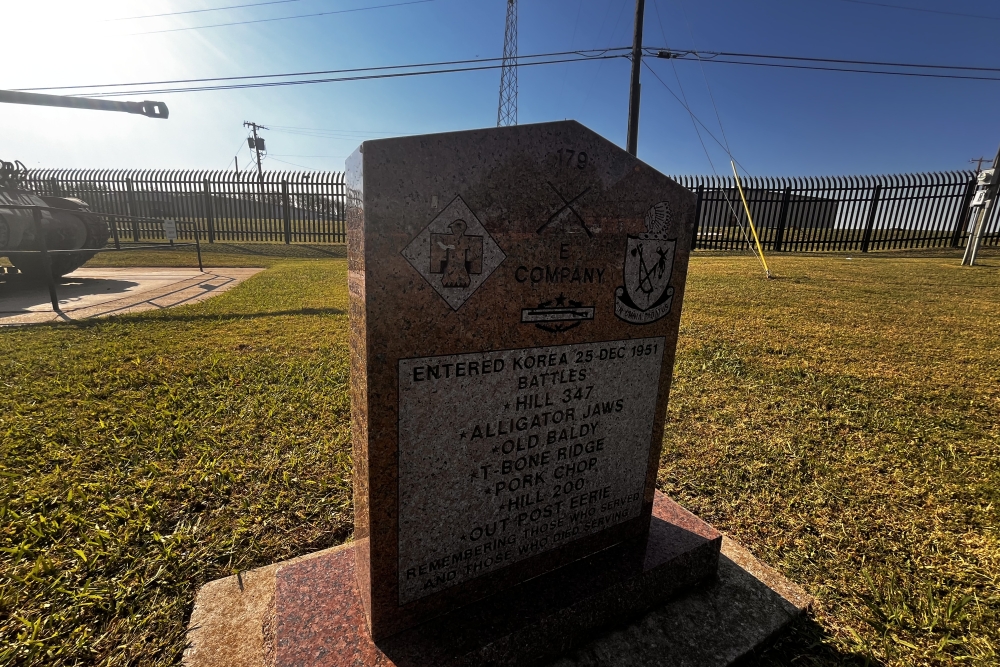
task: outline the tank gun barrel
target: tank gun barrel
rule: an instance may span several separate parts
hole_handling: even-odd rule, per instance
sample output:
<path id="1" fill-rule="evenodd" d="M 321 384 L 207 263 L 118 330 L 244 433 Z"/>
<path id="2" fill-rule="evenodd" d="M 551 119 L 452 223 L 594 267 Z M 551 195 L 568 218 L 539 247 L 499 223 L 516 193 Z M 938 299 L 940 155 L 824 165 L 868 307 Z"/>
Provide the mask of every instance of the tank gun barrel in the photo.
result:
<path id="1" fill-rule="evenodd" d="M 99 110 L 116 111 L 143 115 L 153 118 L 167 119 L 169 115 L 168 107 L 162 102 L 152 101 L 137 102 L 109 100 L 4 90 L 0 90 L 0 103 L 9 103 Z"/>

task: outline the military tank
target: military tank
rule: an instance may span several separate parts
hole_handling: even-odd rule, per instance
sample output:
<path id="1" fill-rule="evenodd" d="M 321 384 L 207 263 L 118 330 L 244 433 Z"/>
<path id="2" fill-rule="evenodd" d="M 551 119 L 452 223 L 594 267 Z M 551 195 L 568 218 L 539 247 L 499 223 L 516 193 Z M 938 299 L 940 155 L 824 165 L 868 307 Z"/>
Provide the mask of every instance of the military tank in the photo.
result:
<path id="1" fill-rule="evenodd" d="M 58 278 L 80 267 L 106 245 L 110 234 L 108 226 L 101 217 L 90 211 L 87 203 L 77 198 L 41 196 L 23 187 L 27 170 L 18 160 L 12 163 L 0 161 L 0 258 L 6 257 L 17 270 L 29 277 L 47 280 L 44 257 L 35 251 L 41 250 L 32 209 L 9 208 L 15 206 L 46 206 L 41 215 L 41 227 L 47 249 L 77 251 L 49 254 L 52 277 Z M 0 103 L 6 103 L 122 112 L 162 119 L 169 118 L 169 111 L 165 103 L 153 101 L 133 102 L 0 90 Z M 0 266 L 0 276 L 8 273 Z"/>
<path id="2" fill-rule="evenodd" d="M 23 252 L 40 250 L 33 210 L 10 207 L 33 206 L 49 207 L 41 212 L 41 227 L 47 250 L 78 250 L 81 252 L 53 253 L 49 255 L 51 273 L 57 278 L 76 270 L 96 254 L 96 250 L 105 247 L 110 235 L 109 227 L 101 217 L 90 211 L 87 203 L 77 198 L 44 196 L 35 193 L 23 187 L 26 171 L 22 163 L 0 161 L 0 257 L 6 257 L 15 268 L 27 277 L 35 279 L 47 279 L 43 257 L 36 252 L 29 253 Z"/>

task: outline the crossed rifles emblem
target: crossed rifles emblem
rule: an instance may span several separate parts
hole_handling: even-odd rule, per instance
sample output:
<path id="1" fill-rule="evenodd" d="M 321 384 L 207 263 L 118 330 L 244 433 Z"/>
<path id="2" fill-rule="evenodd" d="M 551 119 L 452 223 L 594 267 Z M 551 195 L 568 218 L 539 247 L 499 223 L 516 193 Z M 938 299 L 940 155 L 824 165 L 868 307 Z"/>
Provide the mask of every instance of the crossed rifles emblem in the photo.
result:
<path id="1" fill-rule="evenodd" d="M 593 234 L 578 211 L 574 208 L 574 204 L 584 196 L 592 188 L 588 187 L 571 199 L 567 200 L 565 196 L 549 181 L 547 184 L 563 202 L 563 206 L 550 216 L 546 222 L 538 228 L 537 233 L 541 233 L 546 227 L 557 219 L 567 210 L 574 216 L 589 237 L 593 238 Z"/>

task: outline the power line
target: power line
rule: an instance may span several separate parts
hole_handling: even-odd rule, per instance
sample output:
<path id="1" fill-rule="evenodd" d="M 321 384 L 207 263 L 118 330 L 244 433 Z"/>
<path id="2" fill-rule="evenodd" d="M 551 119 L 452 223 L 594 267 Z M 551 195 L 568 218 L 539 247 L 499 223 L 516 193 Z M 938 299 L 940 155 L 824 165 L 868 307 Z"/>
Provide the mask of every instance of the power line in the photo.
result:
<path id="1" fill-rule="evenodd" d="M 705 69 L 699 58 L 699 68 L 713 107 L 719 127 L 725 143 L 725 149 L 731 160 L 734 160 L 718 107 Z M 678 4 L 680 8 L 685 21 L 685 25 L 690 39 L 694 40 L 694 34 L 684 6 L 683 0 L 678 0 Z M 731 202 L 729 207 L 732 208 Z"/>
<path id="2" fill-rule="evenodd" d="M 246 147 L 246 142 L 245 138 L 241 139 L 236 152 L 234 153 L 234 157 L 226 165 L 225 169 L 228 170 L 229 164 L 232 164 L 237 158 L 239 154 L 242 150 L 245 145 Z"/>
<path id="3" fill-rule="evenodd" d="M 1000 81 L 1000 77 L 995 77 L 949 74 L 937 74 L 921 72 L 907 72 L 837 67 L 823 67 L 803 65 L 727 60 L 717 59 L 698 59 L 704 62 L 767 67 L 789 69 L 800 69 L 805 70 L 873 74 L 925 78 L 961 80 Z M 691 60 L 686 58 L 680 58 L 680 60 Z"/>
<path id="4" fill-rule="evenodd" d="M 973 18 L 991 20 L 1000 20 L 1000 17 L 962 13 L 949 11 L 920 8 L 915 7 L 875 2 L 868 0 L 837 0 L 841 2 L 902 10 L 908 11 L 969 18 Z"/>
<path id="5" fill-rule="evenodd" d="M 310 72 L 157 81 L 32 88 L 21 91 L 54 90 L 99 90 L 87 94 L 96 97 L 214 91 L 394 78 L 498 69 L 502 67 L 502 58 L 484 58 L 432 63 L 399 65 Z M 784 63 L 772 63 L 721 59 L 720 56 L 779 59 L 837 64 L 843 62 L 898 67 L 1000 72 L 1000 68 L 988 68 L 910 63 L 879 63 L 875 61 L 851 61 L 766 54 L 750 54 L 685 50 L 672 51 L 664 49 L 655 54 L 663 58 L 742 65 L 749 65 L 820 71 L 833 71 L 947 79 L 1000 81 L 1000 77 L 979 76 L 833 67 L 821 67 Z M 519 56 L 519 67 L 603 60 L 626 57 L 627 47 L 614 47 L 600 50 L 564 52 Z M 219 85 L 194 86 L 132 90 L 101 91 L 100 89 L 132 87 L 146 85 L 154 86 L 193 83 L 229 82 L 323 74 L 348 74 L 366 72 L 358 76 L 349 76 L 279 81 L 257 81 Z M 371 74 L 388 70 L 413 69 L 433 67 L 422 71 L 411 71 Z M 443 68 L 444 65 L 475 65 Z"/>
<path id="6" fill-rule="evenodd" d="M 154 86 L 188 83 L 197 83 L 336 74 L 479 63 L 502 61 L 502 57 L 484 58 L 385 66 L 254 75 L 131 82 L 23 88 L 14 89 L 18 92 L 54 91 L 63 90 L 83 90 L 99 88 L 117 88 L 137 86 Z M 659 49 L 652 47 L 646 47 L 647 54 L 686 60 L 692 60 L 688 56 L 693 56 L 703 62 L 731 62 L 715 60 L 718 56 L 845 64 L 851 64 L 918 69 L 942 69 L 946 70 L 1000 72 L 1000 67 L 989 67 L 857 60 L 733 52 L 699 51 L 694 49 L 680 50 Z M 520 60 L 572 55 L 587 56 L 627 50 L 631 47 L 611 47 L 604 49 L 578 50 L 516 56 Z"/>
<path id="7" fill-rule="evenodd" d="M 316 134 L 296 132 L 284 132 L 287 134 L 294 136 L 331 141 L 348 142 L 363 141 L 371 139 L 386 138 L 389 136 L 398 136 L 404 134 L 412 134 L 410 133 L 399 133 L 392 135 L 342 135 Z"/>
<path id="8" fill-rule="evenodd" d="M 216 91 L 329 83 L 399 78 L 439 74 L 493 70 L 501 68 L 501 64 L 489 65 L 379 74 L 300 80 L 262 82 L 195 87 L 148 89 L 90 93 L 89 97 L 124 96 L 145 96 L 154 94 Z M 542 60 L 526 63 L 520 63 L 519 67 L 556 64 L 585 62 L 626 57 L 620 54 Z"/>
<path id="9" fill-rule="evenodd" d="M 315 170 L 315 167 L 312 167 L 282 160 L 272 156 L 271 157 L 274 161 L 308 170 Z M 340 157 L 338 156 L 330 156 L 333 157 Z"/>
<path id="10" fill-rule="evenodd" d="M 737 185 L 739 187 L 739 182 L 738 175 L 736 171 L 736 165 L 739 163 L 745 172 L 747 171 L 733 156 L 727 145 L 723 145 L 694 113 L 686 102 L 677 96 L 652 68 L 645 60 L 643 64 L 663 86 L 684 108 L 689 114 L 692 120 L 696 120 L 715 141 L 726 151 L 730 158 Z M 737 222 L 743 235 L 749 247 L 751 241 L 747 236 L 746 232 L 736 213 L 735 209 L 723 187 L 722 192 L 723 196 L 733 215 L 733 219 Z M 757 246 L 759 254 L 759 259 L 765 270 L 767 277 L 771 279 L 771 275 L 758 242 Z M 756 240 L 756 232 L 753 228 L 752 221 L 749 214 L 749 210 L 746 206 L 745 200 L 743 200 L 745 210 Z M 710 157 L 709 161 L 712 167 L 714 175 L 719 176 Z M 702 140 L 699 132 L 699 140 Z M 720 129 L 721 127 L 721 118 L 720 120 Z M 706 149 L 706 157 L 708 153 Z M 741 198 L 743 196 L 741 191 Z M 703 141 L 702 145 L 704 149 Z"/>
<path id="11" fill-rule="evenodd" d="M 700 144 L 702 147 L 713 173 L 718 177 L 716 168 L 698 127 L 698 122 L 695 115 L 691 109 L 676 67 L 673 62 L 670 63 L 682 97 L 681 102 L 688 113 Z M 717 107 L 707 77 L 702 67 L 702 74 L 707 88 L 715 108 L 716 116 L 725 141 L 724 149 L 731 159 L 733 158 Z M 725 189 L 721 191 L 725 201 L 738 225 L 743 236 L 749 246 L 750 242 L 745 230 Z M 668 42 L 658 6 L 657 0 L 653 0 L 654 9 L 664 42 Z M 689 23 L 687 26 L 688 32 L 693 42 L 693 36 Z M 686 11 L 684 12 L 685 22 L 687 23 Z M 683 5 L 679 2 L 681 8 L 683 13 Z M 665 85 L 664 81 L 659 81 Z M 653 72 L 654 76 L 658 76 Z"/>
<path id="12" fill-rule="evenodd" d="M 378 134 L 381 135 L 394 135 L 401 134 L 401 131 L 390 131 L 360 130 L 337 128 L 317 128 L 297 126 L 286 126 L 273 124 L 270 126 L 272 131 L 283 130 L 292 130 L 318 132 L 331 132 L 349 134 L 357 134 L 366 136 Z"/>
<path id="13" fill-rule="evenodd" d="M 590 83 L 584 96 L 581 105 L 585 107 L 590 96 L 600 77 L 600 73 L 604 64 L 603 62 L 598 65 L 598 70 L 592 78 Z M 610 34 L 610 39 L 615 39 L 618 26 L 625 8 L 629 5 L 629 0 L 622 0 L 618 15 Z M 599 38 L 603 33 L 603 27 L 607 24 L 607 20 L 610 10 L 614 3 L 614 0 L 610 0 L 604 16 L 601 22 L 601 27 L 598 33 Z"/>
<path id="14" fill-rule="evenodd" d="M 15 90 L 22 92 L 119 88 L 137 86 L 156 86 L 186 83 L 199 83 L 338 74 L 469 64 L 502 61 L 502 57 L 484 58 L 385 66 L 269 74 L 131 82 L 23 88 Z M 718 60 L 719 56 L 730 57 L 768 59 L 839 64 L 850 64 L 917 69 L 938 69 L 960 71 L 1000 72 L 1000 67 L 989 67 L 882 61 L 873 61 L 750 53 L 659 49 L 647 46 L 646 54 L 681 60 L 697 59 L 703 62 L 721 62 L 731 64 L 759 64 Z M 565 51 L 517 56 L 518 60 L 554 57 L 568 55 L 587 57 L 619 51 L 626 51 L 630 47 L 612 47 L 604 49 Z M 816 68 L 834 71 L 854 71 L 880 73 L 873 70 L 841 70 L 833 68 Z M 992 76 L 984 80 L 995 80 Z"/>
<path id="15" fill-rule="evenodd" d="M 696 122 L 694 114 L 690 111 L 690 107 L 687 98 L 686 93 L 681 82 L 675 64 L 671 62 L 672 69 L 680 90 L 684 107 L 688 110 L 691 121 L 697 137 L 701 145 L 712 170 L 717 176 L 717 172 L 712 159 Z M 665 31 L 663 25 L 661 16 L 658 9 L 658 3 L 654 0 L 653 5 L 654 9 L 664 42 L 667 42 Z"/>
<path id="16" fill-rule="evenodd" d="M 721 148 L 729 153 L 726 147 L 697 116 L 690 107 L 681 100 L 673 91 L 660 77 L 653 68 L 649 65 L 647 61 L 643 61 L 643 64 L 661 84 L 682 106 L 697 122 L 705 131 Z M 738 161 L 733 159 L 745 172 L 749 173 L 747 169 Z"/>
<path id="17" fill-rule="evenodd" d="M 116 88 L 138 86 L 154 86 L 187 83 L 203 83 L 223 81 L 235 81 L 257 79 L 365 72 L 424 67 L 433 67 L 502 61 L 502 57 L 483 58 L 397 65 L 327 70 L 255 75 L 233 76 L 134 82 L 41 87 L 14 89 L 19 92 L 66 90 L 82 90 L 98 88 Z M 592 55 L 602 55 L 610 52 L 627 50 L 631 47 L 613 47 L 605 49 L 578 50 L 516 56 L 518 60 L 573 55 L 585 57 Z"/>
<path id="18" fill-rule="evenodd" d="M 376 137 L 381 138 L 406 134 L 408 132 L 395 132 L 391 133 L 375 132 L 361 132 L 357 133 L 341 132 L 322 132 L 280 129 L 271 126 L 272 131 L 290 135 L 339 141 L 348 141 L 363 140 Z"/>
<path id="19" fill-rule="evenodd" d="M 238 5 L 233 5 L 222 7 L 186 10 L 172 12 L 105 19 L 109 22 L 163 17 L 188 14 L 209 12 L 260 6 L 295 2 L 299 2 L 304 0 L 268 0 L 264 2 L 251 3 Z"/>
<path id="20" fill-rule="evenodd" d="M 688 109 L 690 118 L 698 139 L 708 160 L 713 173 L 717 174 L 714 164 L 697 124 L 695 120 L 694 114 L 690 112 L 690 107 L 687 101 L 687 97 L 675 66 L 671 61 L 672 68 L 680 90 L 684 106 Z M 664 43 L 668 42 L 660 13 L 658 7 L 657 1 L 653 0 L 653 6 Z"/>
<path id="21" fill-rule="evenodd" d="M 198 26 L 194 26 L 130 33 L 130 36 L 154 34 L 222 27 L 288 20 L 357 12 L 433 2 L 437 0 L 407 0 L 409 1 L 390 4 L 314 13 L 299 15 L 239 21 Z"/>
<path id="22" fill-rule="evenodd" d="M 568 45 L 572 48 L 575 43 L 575 38 L 580 17 L 584 3 L 580 2 L 578 5 L 578 12 L 574 24 L 573 32 Z M 562 99 L 565 92 L 566 84 L 568 76 L 564 76 L 562 79 L 562 85 L 560 90 L 559 99 Z"/>
<path id="23" fill-rule="evenodd" d="M 993 67 L 929 64 L 925 63 L 908 63 L 888 61 L 876 61 L 779 55 L 732 52 L 701 51 L 696 49 L 667 51 L 671 57 L 692 55 L 707 62 L 718 56 L 756 58 L 843 64 L 848 64 L 925 69 L 939 69 L 965 71 L 981 71 L 1000 72 L 1000 67 Z M 655 54 L 661 57 L 665 57 L 662 50 Z M 656 50 L 650 47 L 646 50 L 650 52 Z"/>

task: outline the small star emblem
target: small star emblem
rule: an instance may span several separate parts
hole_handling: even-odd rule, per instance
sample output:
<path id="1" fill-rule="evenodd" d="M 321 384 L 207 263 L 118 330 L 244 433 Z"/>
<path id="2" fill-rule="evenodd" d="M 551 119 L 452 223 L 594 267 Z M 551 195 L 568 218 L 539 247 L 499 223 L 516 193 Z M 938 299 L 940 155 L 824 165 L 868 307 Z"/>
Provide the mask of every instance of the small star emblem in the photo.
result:
<path id="1" fill-rule="evenodd" d="M 505 411 L 508 411 L 510 409 L 510 405 L 509 402 L 507 403 L 505 403 L 505 408 L 504 406 Z"/>
<path id="2" fill-rule="evenodd" d="M 562 294 L 561 294 L 556 298 L 556 302 L 557 306 L 564 306 L 566 301 L 566 297 Z"/>
<path id="3" fill-rule="evenodd" d="M 465 433 L 467 432 L 461 432 L 460 434 L 460 438 L 463 439 L 465 439 L 467 434 Z"/>
<path id="4" fill-rule="evenodd" d="M 492 453 L 497 454 L 499 454 L 499 446 L 494 446 L 492 450 Z"/>

